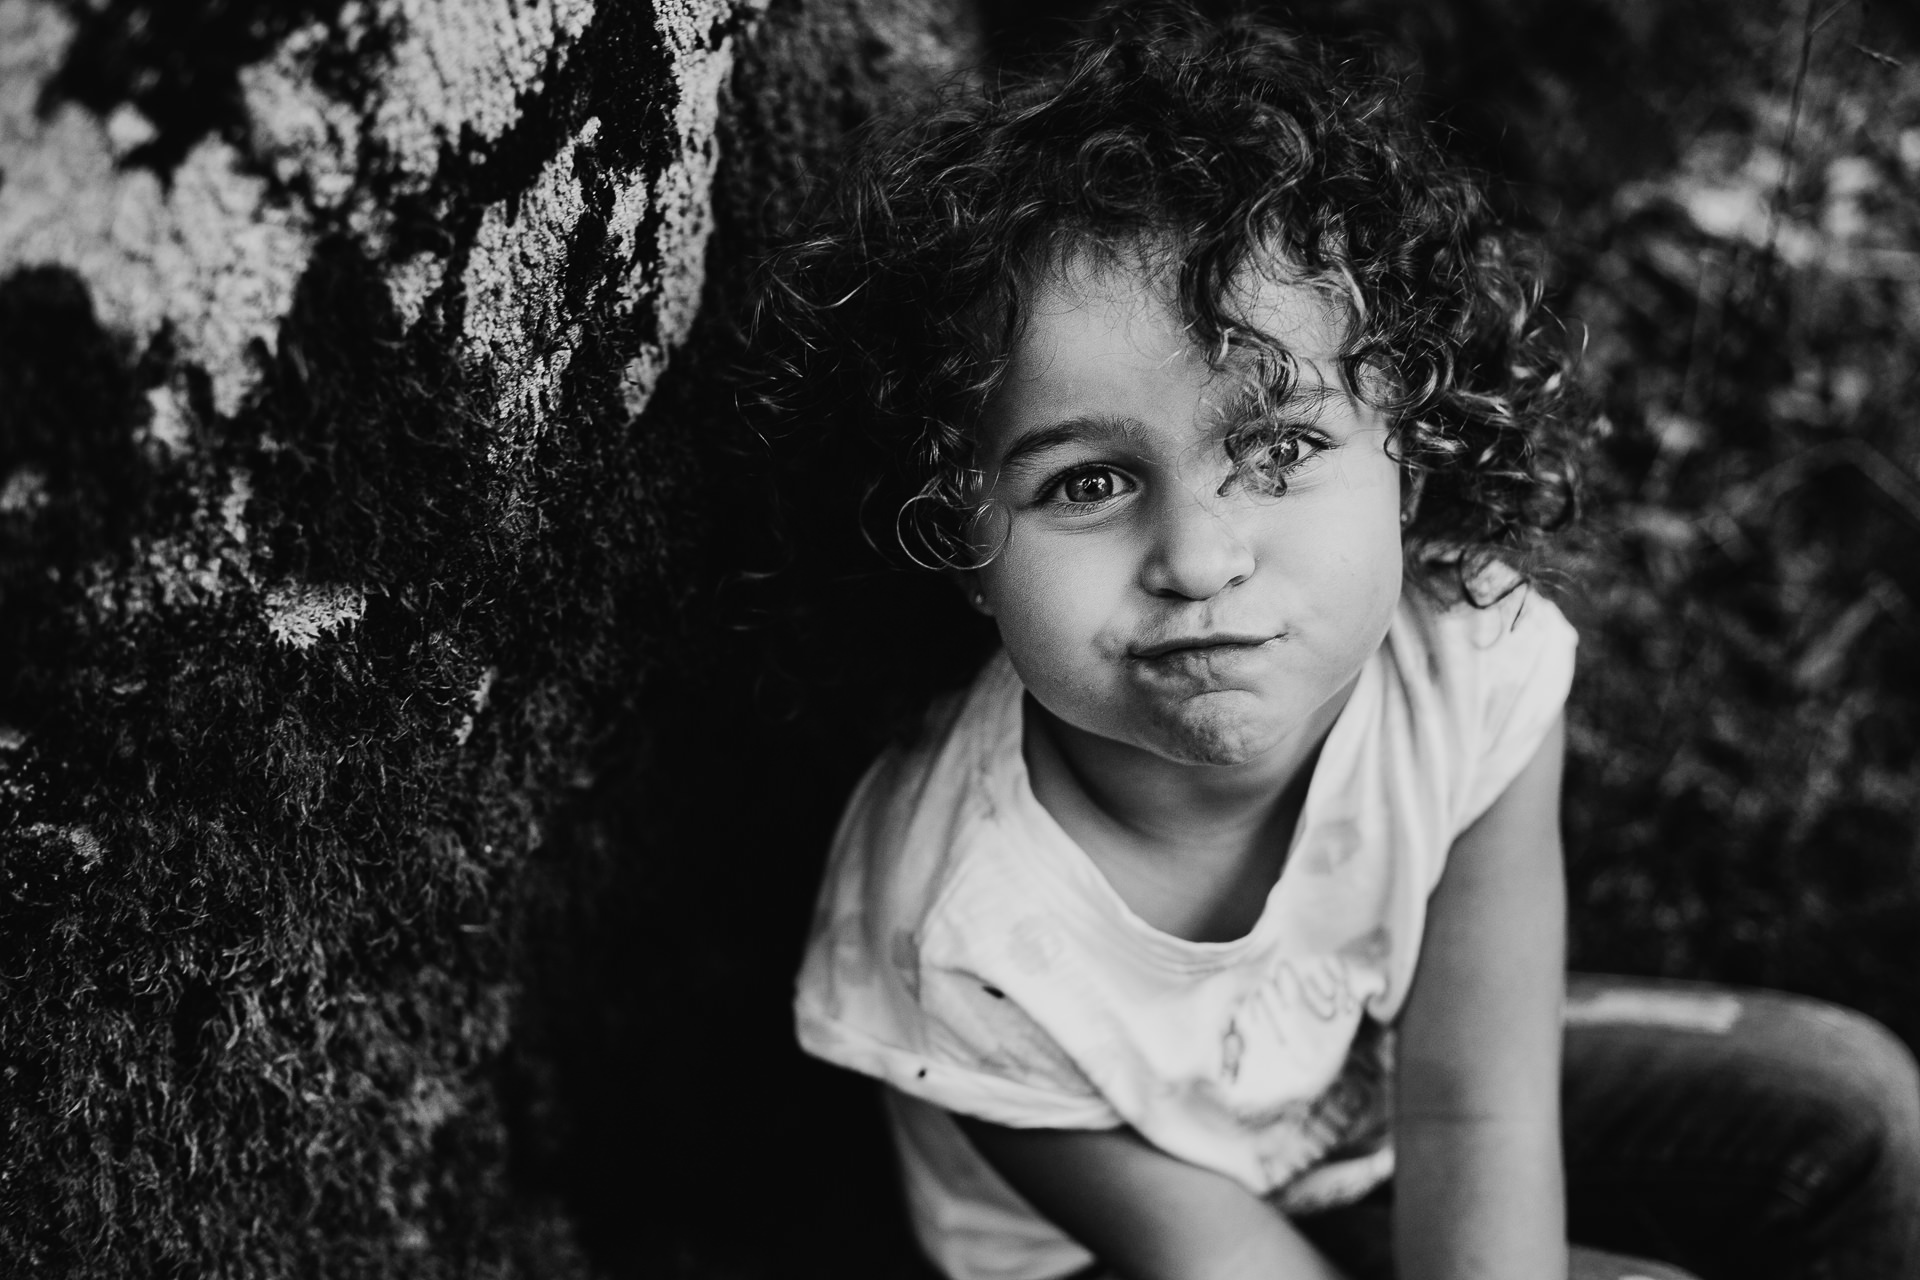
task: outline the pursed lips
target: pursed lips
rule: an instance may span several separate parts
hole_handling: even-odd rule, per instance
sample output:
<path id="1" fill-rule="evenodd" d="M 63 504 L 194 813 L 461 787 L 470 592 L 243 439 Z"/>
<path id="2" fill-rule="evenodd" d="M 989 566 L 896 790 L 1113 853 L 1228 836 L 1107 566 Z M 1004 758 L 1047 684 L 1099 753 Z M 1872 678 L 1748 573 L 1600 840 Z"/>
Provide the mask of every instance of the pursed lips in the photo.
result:
<path id="1" fill-rule="evenodd" d="M 1131 647 L 1129 656 L 1137 660 L 1151 662 L 1188 656 L 1197 657 L 1258 650 L 1285 640 L 1285 633 L 1220 633 L 1178 638 Z"/>

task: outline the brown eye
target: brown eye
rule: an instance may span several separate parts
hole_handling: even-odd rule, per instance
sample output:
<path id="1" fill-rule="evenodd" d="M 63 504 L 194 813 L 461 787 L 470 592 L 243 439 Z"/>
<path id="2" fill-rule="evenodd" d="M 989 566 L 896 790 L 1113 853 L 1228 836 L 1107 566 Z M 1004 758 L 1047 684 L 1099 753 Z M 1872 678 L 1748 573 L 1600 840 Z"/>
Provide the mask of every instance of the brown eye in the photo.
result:
<path id="1" fill-rule="evenodd" d="M 1235 483 L 1247 483 L 1256 490 L 1275 496 L 1285 492 L 1289 483 L 1332 446 L 1332 442 L 1319 432 L 1287 424 L 1248 428 L 1234 433 L 1226 442 L 1226 450 L 1235 470 L 1223 485 L 1222 492 Z"/>
<path id="2" fill-rule="evenodd" d="M 1301 439 L 1297 436 L 1290 436 L 1268 445 L 1263 462 L 1263 468 L 1270 473 L 1283 474 L 1301 461 L 1304 452 Z"/>
<path id="3" fill-rule="evenodd" d="M 1076 504 L 1092 504 L 1102 502 L 1114 496 L 1119 491 L 1114 473 L 1106 470 L 1091 470 L 1076 474 L 1066 479 L 1061 486 L 1061 495 L 1066 502 Z"/>

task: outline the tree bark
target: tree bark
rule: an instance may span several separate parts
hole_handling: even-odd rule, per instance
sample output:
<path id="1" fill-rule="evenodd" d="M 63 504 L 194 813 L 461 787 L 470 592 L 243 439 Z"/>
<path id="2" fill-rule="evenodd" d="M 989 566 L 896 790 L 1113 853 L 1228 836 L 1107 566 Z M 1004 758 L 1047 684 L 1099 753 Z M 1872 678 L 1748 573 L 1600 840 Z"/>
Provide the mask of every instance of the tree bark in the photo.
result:
<path id="1" fill-rule="evenodd" d="M 717 345 L 741 296 L 744 260 L 859 119 L 971 57 L 967 12 L 946 0 L 808 0 L 763 13 L 727 0 L 302 0 L 295 4 L 0 1 L 0 1118 L 0 1255 L 33 1275 L 583 1275 L 597 1269 L 580 1243 L 579 1159 L 593 1122 L 580 1027 L 605 1014 L 562 983 L 598 972 L 593 941 L 636 925 L 600 913 L 585 939 L 564 936 L 572 894 L 614 877 L 643 906 L 656 872 L 603 825 L 566 818 L 620 745 L 646 739 L 648 697 L 700 668 L 702 601 L 718 573 L 713 477 L 728 403 Z M 669 1052 L 642 1034 L 623 1042 L 639 1057 Z M 599 1240 L 600 1266 L 635 1251 Z"/>

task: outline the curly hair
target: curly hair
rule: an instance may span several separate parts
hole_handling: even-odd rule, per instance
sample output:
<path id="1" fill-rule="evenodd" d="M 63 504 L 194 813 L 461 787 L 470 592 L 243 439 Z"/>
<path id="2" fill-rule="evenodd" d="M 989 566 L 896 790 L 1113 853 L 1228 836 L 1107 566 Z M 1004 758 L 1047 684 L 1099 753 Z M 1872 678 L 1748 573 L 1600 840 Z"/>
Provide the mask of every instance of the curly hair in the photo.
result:
<path id="1" fill-rule="evenodd" d="M 1276 272 L 1345 300 L 1342 372 L 1349 388 L 1388 415 L 1393 446 L 1418 500 L 1405 537 L 1410 580 L 1474 602 L 1489 566 L 1502 561 L 1525 578 L 1541 537 L 1570 521 L 1576 505 L 1571 459 L 1586 427 L 1560 333 L 1541 308 L 1541 264 L 1497 219 L 1479 183 L 1426 136 L 1398 83 L 1379 74 L 1362 53 L 1299 40 L 1245 14 L 1215 22 L 1176 2 L 1114 6 L 1050 68 L 963 92 L 881 137 L 843 174 L 811 229 L 767 260 L 753 326 L 761 367 L 755 402 L 778 421 L 835 424 L 852 432 L 869 478 L 867 517 L 884 511 L 912 559 L 952 565 L 978 493 L 972 426 L 1003 377 L 1034 282 L 1076 253 L 1144 255 L 1168 281 L 1184 322 L 1215 368 L 1252 359 L 1271 405 L 1287 399 L 1292 357 L 1235 310 L 1248 269 Z M 1239 470 L 1257 475 L 1273 438 L 1229 438 Z"/>

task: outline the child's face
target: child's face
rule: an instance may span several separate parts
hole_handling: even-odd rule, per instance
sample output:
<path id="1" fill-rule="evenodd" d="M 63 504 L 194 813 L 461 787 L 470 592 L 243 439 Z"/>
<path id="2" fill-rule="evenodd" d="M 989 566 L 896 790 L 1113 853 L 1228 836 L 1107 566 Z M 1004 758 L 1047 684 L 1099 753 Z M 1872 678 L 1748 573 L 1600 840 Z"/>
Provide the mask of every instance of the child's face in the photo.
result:
<path id="1" fill-rule="evenodd" d="M 990 505 L 975 530 L 982 547 L 998 552 L 975 580 L 1025 686 L 1045 709 L 1072 726 L 1182 764 L 1249 765 L 1298 734 L 1322 728 L 1383 636 L 1402 587 L 1399 469 L 1387 452 L 1387 423 L 1343 386 L 1336 361 L 1343 317 L 1323 296 L 1299 285 L 1249 281 L 1248 320 L 1283 343 L 1298 362 L 1298 389 L 1281 414 L 1309 428 L 1282 496 L 1227 481 L 1234 467 L 1225 446 L 1245 384 L 1234 373 L 1215 371 L 1189 342 L 1178 314 L 1140 270 L 1075 260 L 1029 298 L 1029 320 L 1005 383 L 983 417 L 980 446 Z"/>

